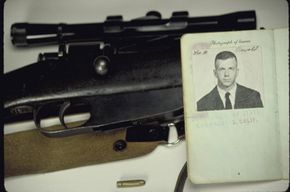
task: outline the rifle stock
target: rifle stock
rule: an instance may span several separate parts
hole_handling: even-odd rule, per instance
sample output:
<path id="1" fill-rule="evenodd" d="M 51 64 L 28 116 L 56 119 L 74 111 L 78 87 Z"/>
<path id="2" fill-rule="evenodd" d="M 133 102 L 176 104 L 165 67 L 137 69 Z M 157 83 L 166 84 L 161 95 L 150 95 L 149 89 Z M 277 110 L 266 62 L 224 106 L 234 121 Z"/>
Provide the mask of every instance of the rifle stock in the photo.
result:
<path id="1" fill-rule="evenodd" d="M 60 138 L 53 138 L 47 137 L 40 133 L 37 129 L 9 134 L 4 136 L 4 151 L 5 177 L 30 174 L 43 173 L 90 165 L 132 158 L 144 155 L 150 153 L 161 143 L 166 143 L 166 141 L 136 142 L 126 142 L 126 147 L 119 151 L 114 149 L 117 141 L 126 141 L 126 129 L 113 130 L 109 132 L 96 134 L 84 134 Z M 50 127 L 54 129 L 59 127 Z"/>

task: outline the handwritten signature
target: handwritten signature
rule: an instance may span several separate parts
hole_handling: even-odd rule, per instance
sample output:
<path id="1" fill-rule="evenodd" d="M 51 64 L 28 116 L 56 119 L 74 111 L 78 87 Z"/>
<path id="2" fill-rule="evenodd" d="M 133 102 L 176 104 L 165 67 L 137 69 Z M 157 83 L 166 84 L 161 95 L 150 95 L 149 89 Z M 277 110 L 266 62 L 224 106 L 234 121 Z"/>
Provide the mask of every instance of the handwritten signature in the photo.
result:
<path id="1" fill-rule="evenodd" d="M 236 52 L 245 52 L 243 53 L 248 52 L 254 52 L 259 49 L 259 45 L 255 45 L 255 46 L 244 48 L 246 47 L 238 47 L 236 48 Z"/>

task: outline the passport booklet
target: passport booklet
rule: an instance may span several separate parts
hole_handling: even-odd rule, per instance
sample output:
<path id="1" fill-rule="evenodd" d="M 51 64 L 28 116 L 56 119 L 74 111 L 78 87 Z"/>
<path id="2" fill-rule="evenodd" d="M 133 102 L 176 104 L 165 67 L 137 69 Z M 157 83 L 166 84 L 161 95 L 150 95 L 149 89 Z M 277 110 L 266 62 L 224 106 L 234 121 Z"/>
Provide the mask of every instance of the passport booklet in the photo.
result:
<path id="1" fill-rule="evenodd" d="M 289 180 L 289 87 L 288 64 L 288 29 L 277 29 L 275 30 L 256 30 L 232 32 L 222 32 L 195 34 L 187 34 L 182 37 L 181 42 L 182 74 L 185 124 L 187 148 L 188 176 L 192 183 L 199 184 L 264 181 L 279 180 Z"/>

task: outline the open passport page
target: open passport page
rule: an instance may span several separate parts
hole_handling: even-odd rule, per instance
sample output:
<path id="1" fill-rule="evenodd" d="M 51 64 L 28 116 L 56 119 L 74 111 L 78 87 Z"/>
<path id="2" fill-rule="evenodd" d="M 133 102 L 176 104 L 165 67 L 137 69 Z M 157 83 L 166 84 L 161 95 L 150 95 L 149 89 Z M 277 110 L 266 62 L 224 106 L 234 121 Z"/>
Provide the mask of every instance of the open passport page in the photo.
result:
<path id="1" fill-rule="evenodd" d="M 242 31 L 234 32 L 225 32 L 194 34 L 187 34 L 182 37 L 181 45 L 183 92 L 188 164 L 188 176 L 192 183 L 199 184 L 264 181 L 279 180 L 289 180 L 289 107 L 288 46 L 288 27 L 287 29 Z"/>

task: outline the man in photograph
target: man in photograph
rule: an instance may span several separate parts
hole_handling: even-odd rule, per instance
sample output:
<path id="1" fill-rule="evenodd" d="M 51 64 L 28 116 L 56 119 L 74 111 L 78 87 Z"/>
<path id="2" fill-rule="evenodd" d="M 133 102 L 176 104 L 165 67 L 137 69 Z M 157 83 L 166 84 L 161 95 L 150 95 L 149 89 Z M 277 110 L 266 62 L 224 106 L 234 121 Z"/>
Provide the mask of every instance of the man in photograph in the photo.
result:
<path id="1" fill-rule="evenodd" d="M 235 54 L 229 51 L 222 51 L 216 55 L 215 60 L 215 65 L 214 74 L 217 79 L 217 86 L 215 86 L 213 90 L 203 97 L 197 102 L 197 111 L 221 110 L 232 109 L 249 108 L 253 108 L 264 107 L 261 100 L 260 93 L 254 90 L 238 84 L 236 81 L 239 71 L 237 58 Z"/>

